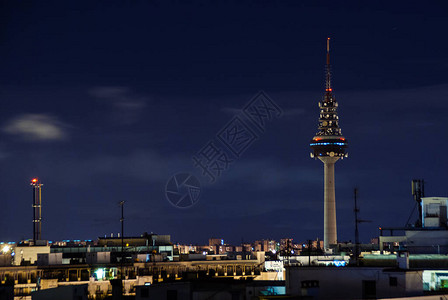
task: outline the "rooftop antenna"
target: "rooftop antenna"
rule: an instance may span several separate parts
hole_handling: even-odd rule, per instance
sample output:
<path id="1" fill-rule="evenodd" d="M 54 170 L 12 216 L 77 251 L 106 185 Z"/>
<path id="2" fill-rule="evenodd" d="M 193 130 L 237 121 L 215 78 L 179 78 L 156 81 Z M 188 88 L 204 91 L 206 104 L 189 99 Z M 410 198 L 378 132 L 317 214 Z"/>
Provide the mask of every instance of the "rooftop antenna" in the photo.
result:
<path id="1" fill-rule="evenodd" d="M 418 222 L 417 227 L 421 227 L 422 225 L 422 199 L 420 198 L 424 197 L 424 180 L 422 179 L 414 179 L 411 184 L 412 190 L 412 195 L 414 196 L 414 200 L 416 201 L 418 206 L 419 218 Z"/>
<path id="2" fill-rule="evenodd" d="M 418 219 L 415 224 L 416 227 L 422 227 L 422 206 L 421 202 L 422 202 L 421 198 L 424 197 L 424 180 L 420 179 L 415 179 L 411 181 L 411 190 L 415 201 L 416 201 L 414 206 L 406 222 L 406 227 L 411 226 L 410 221 L 414 212 L 416 207 L 418 206 Z"/>

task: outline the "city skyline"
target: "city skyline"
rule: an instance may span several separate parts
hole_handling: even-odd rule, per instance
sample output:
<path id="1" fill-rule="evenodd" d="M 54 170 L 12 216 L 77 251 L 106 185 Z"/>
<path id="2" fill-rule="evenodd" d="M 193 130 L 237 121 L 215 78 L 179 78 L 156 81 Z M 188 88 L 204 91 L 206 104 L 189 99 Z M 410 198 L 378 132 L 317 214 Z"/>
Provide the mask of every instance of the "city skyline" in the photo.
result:
<path id="1" fill-rule="evenodd" d="M 316 130 L 318 103 L 325 85 L 325 40 L 330 36 L 332 43 L 333 89 L 339 104 L 340 124 L 350 141 L 350 158 L 336 166 L 336 185 L 338 238 L 342 241 L 354 240 L 353 188 L 359 188 L 358 204 L 361 218 L 373 222 L 360 225 L 361 241 L 366 242 L 378 234 L 378 226 L 404 226 L 414 206 L 411 188 L 411 179 L 425 179 L 425 196 L 446 196 L 444 151 L 446 147 L 445 112 L 448 108 L 445 51 L 447 43 L 442 30 L 448 26 L 442 2 L 432 1 L 423 5 L 400 2 L 384 4 L 338 4 L 330 2 L 309 3 L 254 1 L 210 5 L 200 2 L 167 4 L 155 1 L 146 3 L 49 3 L 43 4 L 4 2 L 0 14 L 3 21 L 0 50 L 2 65 L 0 69 L 0 184 L 1 190 L 0 239 L 14 241 L 32 238 L 32 189 L 29 185 L 31 178 L 38 177 L 42 183 L 42 238 L 52 240 L 93 238 L 120 232 L 120 201 L 125 201 L 125 234 L 139 235 L 145 231 L 171 235 L 173 241 L 199 243 L 217 235 L 236 245 L 243 240 L 292 238 L 299 240 L 323 238 L 323 168 L 309 157 L 309 140 Z M 224 128 L 262 89 L 282 110 L 282 115 L 267 123 L 263 132 L 257 131 L 257 138 L 217 181 L 211 184 L 194 165 L 192 157 Z M 202 182 L 199 202 L 189 209 L 176 209 L 166 199 L 165 191 L 167 180 L 180 171 L 193 174 Z"/>

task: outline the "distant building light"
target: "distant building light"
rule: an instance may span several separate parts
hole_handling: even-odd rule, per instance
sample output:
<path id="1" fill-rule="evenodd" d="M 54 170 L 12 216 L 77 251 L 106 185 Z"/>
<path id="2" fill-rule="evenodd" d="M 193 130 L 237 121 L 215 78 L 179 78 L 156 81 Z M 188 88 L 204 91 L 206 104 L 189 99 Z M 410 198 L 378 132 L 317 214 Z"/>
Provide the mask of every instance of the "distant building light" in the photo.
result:
<path id="1" fill-rule="evenodd" d="M 102 280 L 103 279 L 105 274 L 105 270 L 103 269 L 99 269 L 95 271 L 95 274 L 98 280 Z"/>
<path id="2" fill-rule="evenodd" d="M 335 260 L 337 261 L 333 261 L 333 264 L 337 267 L 347 266 L 346 265 L 346 261 L 339 261 Z"/>

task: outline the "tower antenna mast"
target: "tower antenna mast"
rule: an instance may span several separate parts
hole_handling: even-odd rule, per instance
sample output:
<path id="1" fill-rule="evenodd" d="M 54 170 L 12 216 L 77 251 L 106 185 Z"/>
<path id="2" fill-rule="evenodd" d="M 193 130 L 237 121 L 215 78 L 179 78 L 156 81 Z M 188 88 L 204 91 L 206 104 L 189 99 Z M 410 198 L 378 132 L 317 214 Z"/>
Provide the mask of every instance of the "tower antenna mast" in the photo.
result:
<path id="1" fill-rule="evenodd" d="M 326 64 L 326 84 L 325 86 L 326 92 L 330 92 L 332 91 L 331 84 L 331 75 L 330 56 L 330 38 L 327 38 L 327 45 Z"/>

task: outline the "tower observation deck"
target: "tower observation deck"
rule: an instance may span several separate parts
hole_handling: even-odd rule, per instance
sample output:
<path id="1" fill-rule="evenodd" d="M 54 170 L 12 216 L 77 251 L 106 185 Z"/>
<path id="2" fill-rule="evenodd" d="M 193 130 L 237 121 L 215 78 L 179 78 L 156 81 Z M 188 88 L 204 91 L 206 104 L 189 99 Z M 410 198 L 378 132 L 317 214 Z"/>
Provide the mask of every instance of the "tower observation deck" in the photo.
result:
<path id="1" fill-rule="evenodd" d="M 347 141 L 341 132 L 339 125 L 339 119 L 337 113 L 338 104 L 334 98 L 331 83 L 331 75 L 329 45 L 329 37 L 327 40 L 326 70 L 325 94 L 319 103 L 320 115 L 319 120 L 318 131 L 310 143 L 312 158 L 317 158 L 324 163 L 324 248 L 328 249 L 331 244 L 337 244 L 337 238 L 336 215 L 335 194 L 334 173 L 334 165 L 338 160 L 348 156 L 347 149 L 348 145 Z"/>

